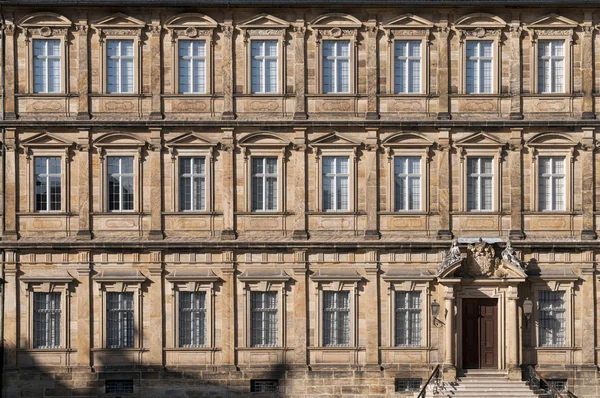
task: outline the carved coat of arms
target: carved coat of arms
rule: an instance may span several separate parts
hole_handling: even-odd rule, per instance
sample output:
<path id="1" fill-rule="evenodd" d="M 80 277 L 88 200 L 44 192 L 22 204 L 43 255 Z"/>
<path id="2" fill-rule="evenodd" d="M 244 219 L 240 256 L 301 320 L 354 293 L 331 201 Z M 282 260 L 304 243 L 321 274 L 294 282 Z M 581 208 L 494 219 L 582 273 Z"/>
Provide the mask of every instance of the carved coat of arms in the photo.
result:
<path id="1" fill-rule="evenodd" d="M 466 262 L 461 271 L 462 276 L 467 277 L 492 277 L 498 265 L 499 259 L 496 258 L 495 253 L 495 249 L 491 245 L 481 240 L 478 243 L 467 245 L 467 255 Z"/>

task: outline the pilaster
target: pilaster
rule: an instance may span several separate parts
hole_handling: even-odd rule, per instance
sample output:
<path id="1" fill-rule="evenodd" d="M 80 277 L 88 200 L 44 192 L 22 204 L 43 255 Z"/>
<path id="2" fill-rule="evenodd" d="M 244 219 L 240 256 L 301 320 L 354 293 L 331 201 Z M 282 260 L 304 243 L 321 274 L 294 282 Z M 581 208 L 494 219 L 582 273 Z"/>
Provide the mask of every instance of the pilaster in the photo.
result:
<path id="1" fill-rule="evenodd" d="M 450 129 L 439 129 L 438 144 L 438 157 L 439 161 L 438 168 L 438 202 L 439 224 L 439 229 L 437 232 L 437 239 L 451 239 L 452 235 L 450 223 L 451 191 L 450 164 L 451 159 L 450 154 Z"/>
<path id="2" fill-rule="evenodd" d="M 77 156 L 77 165 L 79 174 L 78 179 L 78 225 L 77 240 L 87 240 L 91 239 L 90 222 L 90 189 L 91 185 L 90 170 L 90 150 L 91 146 L 90 137 L 90 131 L 87 129 L 80 129 L 78 134 L 77 147 L 78 151 Z"/>
<path id="3" fill-rule="evenodd" d="M 77 37 L 77 58 L 78 62 L 77 77 L 78 109 L 77 120 L 90 120 L 89 105 L 89 54 L 88 35 L 89 29 L 87 17 L 80 19 L 76 25 Z"/>
<path id="4" fill-rule="evenodd" d="M 150 79 L 151 101 L 151 111 L 149 116 L 151 120 L 159 120 L 163 119 L 161 98 L 162 86 L 162 74 L 161 63 L 162 56 L 161 35 L 162 27 L 158 15 L 153 15 L 152 21 L 149 27 L 150 59 L 151 57 L 150 68 Z"/>
<path id="5" fill-rule="evenodd" d="M 150 314 L 148 335 L 146 338 L 149 343 L 149 365 L 155 367 L 163 367 L 163 332 L 164 328 L 163 315 L 164 291 L 163 286 L 163 273 L 162 252 L 156 251 L 150 253 L 150 266 L 149 271 L 151 282 L 148 289 Z"/>
<path id="6" fill-rule="evenodd" d="M 511 120 L 519 120 L 523 119 L 521 93 L 521 76 L 522 72 L 521 49 L 521 42 L 522 30 L 519 12 L 513 10 L 513 19 L 510 24 L 510 31 L 509 35 L 510 51 L 509 59 L 510 61 L 510 84 L 509 88 L 511 100 L 510 103 L 510 114 L 509 116 Z"/>
<path id="7" fill-rule="evenodd" d="M 308 239 L 306 223 L 306 188 L 307 184 L 306 177 L 306 128 L 295 128 L 295 135 L 293 144 L 294 172 L 294 226 L 293 239 L 298 240 L 304 240 Z"/>
<path id="8" fill-rule="evenodd" d="M 522 169 L 523 165 L 522 158 L 523 141 L 522 136 L 522 128 L 511 128 L 511 135 L 509 141 L 508 161 L 510 180 L 510 220 L 511 222 L 509 236 L 511 240 L 519 240 L 524 238 L 522 219 L 523 200 L 522 187 Z"/>
<path id="9" fill-rule="evenodd" d="M 224 251 L 222 254 L 222 266 L 221 270 L 223 282 L 222 289 L 222 312 L 221 316 L 222 326 L 222 351 L 223 365 L 226 367 L 235 368 L 235 310 L 235 282 L 234 278 L 235 270 L 234 253 L 231 251 Z"/>
<path id="10" fill-rule="evenodd" d="M 302 20 L 297 20 L 293 26 L 293 33 L 294 41 L 293 45 L 294 57 L 294 81 L 295 97 L 294 120 L 303 120 L 307 119 L 306 102 L 306 82 L 305 73 L 306 62 L 305 58 L 306 48 L 306 38 L 305 40 L 306 31 L 305 22 Z"/>
<path id="11" fill-rule="evenodd" d="M 582 106 L 582 119 L 595 119 L 594 100 L 593 96 L 594 86 L 594 54 L 593 45 L 594 37 L 593 16 L 593 10 L 584 10 L 584 21 L 582 25 L 581 40 L 581 64 L 583 101 Z"/>
<path id="12" fill-rule="evenodd" d="M 16 70 L 15 57 L 15 26 L 12 20 L 12 17 L 5 15 L 4 31 L 5 39 L 5 56 L 4 79 L 4 113 L 4 120 L 16 120 L 15 99 L 16 78 L 15 77 Z"/>
<path id="13" fill-rule="evenodd" d="M 92 310 L 91 305 L 92 300 L 90 287 L 91 283 L 90 274 L 91 274 L 90 259 L 90 251 L 80 251 L 78 255 L 77 282 L 78 282 L 77 291 L 77 328 L 76 339 L 78 366 L 88 368 L 92 366 L 90 355 L 92 337 L 90 333 L 91 329 L 90 314 Z"/>
<path id="14" fill-rule="evenodd" d="M 294 264 L 293 273 L 295 282 L 294 303 L 294 364 L 300 367 L 306 367 L 308 364 L 307 345 L 308 347 L 307 332 L 307 285 L 306 281 L 307 275 L 306 250 L 294 250 Z"/>
<path id="15" fill-rule="evenodd" d="M 514 380 L 521 380 L 522 374 L 518 359 L 519 347 L 521 339 L 520 338 L 518 316 L 518 290 L 517 286 L 509 286 L 508 289 L 507 301 L 508 301 L 506 329 L 507 333 L 507 366 L 509 379 Z"/>
<path id="16" fill-rule="evenodd" d="M 4 287 L 4 343 L 4 370 L 16 369 L 17 363 L 18 333 L 18 325 L 17 308 L 19 287 L 17 278 L 18 268 L 16 260 L 16 252 L 6 250 L 5 254 Z"/>
<path id="17" fill-rule="evenodd" d="M 580 154 L 582 165 L 582 206 L 583 226 L 581 236 L 581 240 L 593 240 L 598 237 L 595 231 L 594 214 L 594 161 L 595 139 L 595 127 L 583 127 L 583 137 Z"/>
<path id="18" fill-rule="evenodd" d="M 582 292 L 582 310 L 581 323 L 582 341 L 581 345 L 585 348 L 582 351 L 582 365 L 595 366 L 596 359 L 595 350 L 591 348 L 596 347 L 596 330 L 595 326 L 596 300 L 596 277 L 595 266 L 584 268 L 581 269 L 581 275 L 584 280 L 581 288 Z M 592 261 L 594 256 L 593 252 L 587 252 L 587 257 Z"/>
<path id="19" fill-rule="evenodd" d="M 221 142 L 221 148 L 222 150 L 220 155 L 223 163 L 222 167 L 223 173 L 222 180 L 222 185 L 223 229 L 221 235 L 221 240 L 232 240 L 236 239 L 236 235 L 234 226 L 235 180 L 234 172 L 235 168 L 234 128 L 222 128 L 223 136 Z"/>
<path id="20" fill-rule="evenodd" d="M 365 193 L 366 197 L 365 200 L 367 216 L 366 229 L 364 234 L 366 239 L 371 239 L 375 240 L 380 238 L 378 223 L 378 183 L 379 179 L 378 173 L 379 169 L 378 164 L 378 152 L 379 148 L 378 129 L 374 128 L 368 128 L 364 154 L 365 162 L 365 183 L 366 189 Z"/>
<path id="21" fill-rule="evenodd" d="M 17 213 L 18 184 L 17 177 L 19 172 L 18 167 L 18 158 L 17 137 L 16 128 L 7 128 L 5 135 L 5 196 L 5 226 L 2 238 L 4 240 L 16 240 L 18 236 L 16 231 L 17 226 L 16 211 Z"/>
<path id="22" fill-rule="evenodd" d="M 445 322 L 444 345 L 444 372 L 446 375 L 446 379 L 451 380 L 456 378 L 456 365 L 454 355 L 455 325 L 454 317 L 455 317 L 454 303 L 455 301 L 454 282 L 442 282 L 444 286 L 444 304 Z"/>
<path id="23" fill-rule="evenodd" d="M 149 238 L 159 240 L 163 239 L 162 214 L 163 205 L 162 200 L 162 128 L 151 128 L 149 152 L 148 156 L 150 165 L 150 210 L 151 214 Z"/>
<path id="24" fill-rule="evenodd" d="M 377 97 L 378 91 L 378 69 L 377 65 L 378 55 L 378 39 L 379 30 L 376 19 L 372 19 L 365 23 L 367 35 L 367 57 L 366 61 L 367 83 L 367 111 L 365 116 L 367 120 L 379 120 Z"/>
<path id="25" fill-rule="evenodd" d="M 438 113 L 437 118 L 441 120 L 447 120 L 451 119 L 449 98 L 449 53 L 449 41 L 450 27 L 448 23 L 448 15 L 444 13 L 440 15 L 440 22 L 438 26 L 438 50 L 438 64 L 437 71 L 438 93 Z"/>
<path id="26" fill-rule="evenodd" d="M 379 345 L 380 347 L 379 334 L 380 323 L 379 294 L 379 267 L 377 261 L 377 251 L 372 251 L 364 254 L 371 258 L 367 259 L 374 262 L 365 265 L 365 269 L 367 282 L 364 289 L 363 300 L 361 304 L 365 310 L 366 334 L 366 339 L 365 343 L 366 349 L 366 366 L 375 370 L 380 370 Z"/>
<path id="27" fill-rule="evenodd" d="M 234 89 L 233 74 L 233 42 L 234 28 L 232 22 L 231 15 L 225 17 L 224 23 L 221 26 L 223 35 L 222 38 L 222 63 L 221 70 L 222 74 L 223 96 L 224 103 L 223 106 L 222 119 L 227 120 L 231 120 L 235 119 L 233 93 Z"/>

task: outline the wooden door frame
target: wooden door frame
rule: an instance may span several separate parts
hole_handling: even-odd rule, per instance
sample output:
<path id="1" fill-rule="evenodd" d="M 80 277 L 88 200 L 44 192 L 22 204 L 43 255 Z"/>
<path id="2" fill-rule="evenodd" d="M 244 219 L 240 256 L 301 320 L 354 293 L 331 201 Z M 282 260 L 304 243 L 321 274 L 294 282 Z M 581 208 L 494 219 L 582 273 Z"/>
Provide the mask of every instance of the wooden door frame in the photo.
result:
<path id="1" fill-rule="evenodd" d="M 465 313 L 465 308 L 467 305 L 467 301 L 475 305 L 478 316 L 475 326 L 477 330 L 476 334 L 478 338 L 478 340 L 474 346 L 473 349 L 477 350 L 477 365 L 474 369 L 497 369 L 499 364 L 499 340 L 498 331 L 499 327 L 498 304 L 498 300 L 493 298 L 467 298 L 462 300 L 462 312 Z M 481 322 L 481 307 L 494 307 L 494 322 L 495 330 L 493 330 L 494 334 L 494 346 L 495 348 L 494 357 L 495 366 L 489 367 L 484 367 L 484 356 L 482 346 L 482 342 L 484 338 L 482 334 L 483 329 L 483 325 Z M 466 320 L 463 314 L 462 323 L 462 334 L 461 338 L 464 343 L 466 337 L 465 322 Z M 462 353 L 463 366 L 464 368 L 465 354 L 464 349 Z"/>

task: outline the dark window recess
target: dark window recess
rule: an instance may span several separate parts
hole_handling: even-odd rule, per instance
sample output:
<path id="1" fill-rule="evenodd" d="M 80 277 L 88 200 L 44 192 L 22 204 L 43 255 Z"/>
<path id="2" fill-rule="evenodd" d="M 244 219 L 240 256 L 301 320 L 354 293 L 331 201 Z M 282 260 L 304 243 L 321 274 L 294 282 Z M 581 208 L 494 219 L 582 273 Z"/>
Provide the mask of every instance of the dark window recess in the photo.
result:
<path id="1" fill-rule="evenodd" d="M 567 390 L 567 380 L 565 379 L 549 379 L 551 380 L 547 380 L 549 384 L 553 386 L 557 391 L 562 392 L 566 392 Z M 551 391 L 550 387 L 542 380 L 541 382 L 540 380 L 540 388 L 548 393 L 552 392 Z"/>
<path id="2" fill-rule="evenodd" d="M 105 380 L 105 394 L 134 394 L 134 387 L 133 380 Z"/>
<path id="3" fill-rule="evenodd" d="M 279 380 L 251 380 L 251 392 L 279 392 Z"/>
<path id="4" fill-rule="evenodd" d="M 396 387 L 395 391 L 398 392 L 416 392 L 420 391 L 421 379 L 396 379 L 395 383 Z"/>

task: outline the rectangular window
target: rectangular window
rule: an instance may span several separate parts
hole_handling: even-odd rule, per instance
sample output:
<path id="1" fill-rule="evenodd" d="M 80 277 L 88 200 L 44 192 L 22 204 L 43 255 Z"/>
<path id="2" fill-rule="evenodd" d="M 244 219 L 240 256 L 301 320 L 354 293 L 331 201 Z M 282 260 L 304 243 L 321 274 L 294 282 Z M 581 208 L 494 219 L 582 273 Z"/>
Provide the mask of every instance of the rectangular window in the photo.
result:
<path id="1" fill-rule="evenodd" d="M 252 347 L 274 347 L 278 345 L 278 303 L 277 292 L 251 292 L 251 334 L 250 338 Z"/>
<path id="2" fill-rule="evenodd" d="M 34 303 L 33 314 L 33 348 L 46 349 L 51 349 L 60 348 L 61 342 L 61 293 L 34 293 L 33 298 Z"/>
<path id="3" fill-rule="evenodd" d="M 278 188 L 278 174 L 277 167 L 278 159 L 275 157 L 252 157 L 252 169 L 251 173 L 252 187 L 252 211 L 277 211 L 278 206 L 277 202 Z"/>
<path id="4" fill-rule="evenodd" d="M 350 41 L 341 41 L 325 40 L 323 43 L 323 93 L 350 93 Z"/>
<path id="5" fill-rule="evenodd" d="M 35 211 L 61 211 L 61 184 L 62 180 L 61 171 L 61 165 L 62 161 L 61 157 L 35 157 L 34 163 L 35 199 Z"/>
<path id="6" fill-rule="evenodd" d="M 566 318 L 565 295 L 565 291 L 539 291 L 539 341 L 540 347 L 564 347 L 566 344 Z"/>
<path id="7" fill-rule="evenodd" d="M 394 207 L 395 211 L 417 211 L 421 209 L 421 157 L 394 157 Z"/>
<path id="8" fill-rule="evenodd" d="M 33 39 L 34 77 L 34 93 L 59 93 L 61 90 L 61 40 Z"/>
<path id="9" fill-rule="evenodd" d="M 421 292 L 396 291 L 395 294 L 395 346 L 421 346 L 421 319 L 422 315 L 421 302 Z"/>
<path id="10" fill-rule="evenodd" d="M 493 157 L 469 157 L 467 161 L 467 211 L 491 211 L 493 208 Z"/>
<path id="11" fill-rule="evenodd" d="M 539 211 L 565 211 L 565 157 L 539 157 L 539 172 L 538 176 L 539 184 Z"/>
<path id="12" fill-rule="evenodd" d="M 349 346 L 350 342 L 350 291 L 323 291 L 323 346 L 328 347 L 344 347 Z"/>
<path id="13" fill-rule="evenodd" d="M 251 40 L 251 89 L 253 94 L 276 93 L 278 92 L 278 40 Z"/>
<path id="14" fill-rule="evenodd" d="M 206 94 L 206 45 L 204 40 L 179 40 L 178 44 L 179 70 L 179 94 Z"/>
<path id="15" fill-rule="evenodd" d="M 564 40 L 538 40 L 538 93 L 565 93 L 565 73 L 564 64 L 565 60 L 564 47 Z"/>
<path id="16" fill-rule="evenodd" d="M 398 392 L 416 392 L 420 391 L 421 387 L 421 379 L 396 379 L 395 383 L 396 387 L 395 391 Z"/>
<path id="17" fill-rule="evenodd" d="M 132 211 L 134 207 L 134 157 L 111 157 L 107 157 L 108 189 L 108 211 Z"/>
<path id="18" fill-rule="evenodd" d="M 395 41 L 395 48 L 394 52 L 395 60 L 394 91 L 396 94 L 409 93 L 421 93 L 421 41 Z"/>
<path id="19" fill-rule="evenodd" d="M 107 310 L 106 317 L 107 348 L 134 348 L 134 299 L 133 292 L 108 292 L 106 295 Z"/>
<path id="20" fill-rule="evenodd" d="M 106 43 L 107 48 L 106 52 L 107 56 L 107 93 L 134 93 L 134 40 L 107 40 Z"/>
<path id="21" fill-rule="evenodd" d="M 258 392 L 256 393 L 265 392 L 279 392 L 279 380 L 251 380 L 251 392 Z"/>
<path id="22" fill-rule="evenodd" d="M 179 347 L 204 347 L 206 344 L 206 292 L 179 292 Z"/>
<path id="23" fill-rule="evenodd" d="M 134 385 L 133 380 L 105 380 L 105 394 L 134 394 Z"/>
<path id="24" fill-rule="evenodd" d="M 349 211 L 349 157 L 339 157 L 325 156 L 322 158 L 323 176 L 323 211 Z"/>
<path id="25" fill-rule="evenodd" d="M 466 90 L 468 94 L 489 94 L 493 92 L 493 41 L 477 41 L 469 40 L 466 44 Z"/>
<path id="26" fill-rule="evenodd" d="M 195 157 L 193 158 L 180 158 L 179 162 L 180 186 L 180 211 L 204 211 L 206 208 L 206 163 L 204 157 Z"/>

